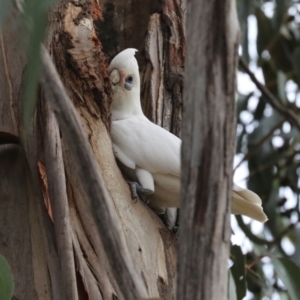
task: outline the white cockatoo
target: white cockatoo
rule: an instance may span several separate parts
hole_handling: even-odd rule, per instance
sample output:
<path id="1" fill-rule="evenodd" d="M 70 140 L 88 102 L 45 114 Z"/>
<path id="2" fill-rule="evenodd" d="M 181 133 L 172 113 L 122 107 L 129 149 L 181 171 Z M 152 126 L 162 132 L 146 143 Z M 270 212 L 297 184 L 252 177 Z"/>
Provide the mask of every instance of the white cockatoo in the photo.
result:
<path id="1" fill-rule="evenodd" d="M 109 68 L 110 79 L 112 84 L 113 95 L 112 110 L 112 120 L 111 133 L 113 145 L 113 149 L 118 161 L 120 168 L 128 179 L 138 181 L 142 188 L 142 192 L 148 195 L 149 205 L 158 212 L 163 212 L 166 207 L 180 207 L 180 179 L 181 173 L 180 158 L 181 140 L 171 133 L 159 126 L 151 122 L 143 113 L 140 101 L 140 80 L 138 64 L 135 55 L 136 49 L 129 48 L 119 53 L 111 62 Z M 254 193 L 250 191 L 234 185 L 233 188 L 232 209 L 232 213 L 245 215 L 261 222 L 265 222 L 267 218 L 263 211 L 261 199 Z"/>

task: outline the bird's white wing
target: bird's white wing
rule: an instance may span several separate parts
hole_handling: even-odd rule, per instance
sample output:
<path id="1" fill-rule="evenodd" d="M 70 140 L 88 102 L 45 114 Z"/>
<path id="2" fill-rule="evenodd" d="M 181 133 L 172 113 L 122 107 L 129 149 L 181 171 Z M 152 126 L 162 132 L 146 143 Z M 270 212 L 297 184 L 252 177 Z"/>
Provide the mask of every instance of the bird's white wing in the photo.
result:
<path id="1" fill-rule="evenodd" d="M 114 151 L 118 159 L 123 163 L 130 162 L 129 167 L 133 165 L 132 162 L 137 166 L 152 173 L 172 174 L 180 176 L 180 156 L 181 140 L 166 130 L 156 125 L 143 116 L 138 116 L 121 120 L 113 121 L 111 131 L 112 139 L 114 146 Z"/>

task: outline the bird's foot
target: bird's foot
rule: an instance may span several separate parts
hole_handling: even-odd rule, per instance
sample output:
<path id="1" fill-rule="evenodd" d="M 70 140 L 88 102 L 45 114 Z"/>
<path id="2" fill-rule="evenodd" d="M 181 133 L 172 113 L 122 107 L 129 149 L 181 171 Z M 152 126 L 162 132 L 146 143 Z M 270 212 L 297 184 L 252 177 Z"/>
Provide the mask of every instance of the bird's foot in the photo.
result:
<path id="1" fill-rule="evenodd" d="M 163 213 L 159 214 L 159 216 L 168 229 L 177 237 L 178 237 L 179 225 L 179 209 L 173 208 L 167 208 Z"/>
<path id="2" fill-rule="evenodd" d="M 148 189 L 144 189 L 139 183 L 130 181 L 127 181 L 129 185 L 131 193 L 131 196 L 135 204 L 138 200 L 140 200 L 147 204 L 149 203 L 148 197 L 145 197 L 153 193 L 153 191 Z"/>

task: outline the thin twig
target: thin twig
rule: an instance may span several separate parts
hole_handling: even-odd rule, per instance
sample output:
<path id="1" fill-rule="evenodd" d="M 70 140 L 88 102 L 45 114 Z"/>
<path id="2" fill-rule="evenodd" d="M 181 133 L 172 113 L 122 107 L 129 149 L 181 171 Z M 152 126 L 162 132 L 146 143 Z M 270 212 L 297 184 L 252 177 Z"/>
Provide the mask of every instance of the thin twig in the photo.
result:
<path id="1" fill-rule="evenodd" d="M 255 154 L 258 149 L 262 146 L 262 144 L 270 138 L 275 130 L 281 126 L 285 120 L 283 120 L 278 123 L 270 130 L 268 134 L 264 136 L 255 144 L 254 148 L 250 151 L 249 151 L 245 154 L 243 158 L 237 165 L 234 169 L 233 173 L 235 173 L 238 167 L 246 160 L 247 160 Z"/>
<path id="2" fill-rule="evenodd" d="M 51 106 L 56 116 L 65 141 L 71 154 L 76 162 L 79 176 L 93 212 L 97 227 L 115 278 L 123 294 L 125 299 L 130 299 L 147 298 L 147 293 L 146 288 L 141 278 L 135 269 L 132 260 L 120 235 L 121 229 L 121 225 L 113 208 L 112 204 L 109 200 L 102 177 L 92 154 L 91 148 L 85 136 L 81 126 L 75 109 L 66 91 L 49 54 L 45 47 L 42 45 L 42 68 L 43 74 L 41 82 L 44 88 L 51 93 Z"/>
<path id="3" fill-rule="evenodd" d="M 258 257 L 258 258 L 253 261 L 252 262 L 252 263 L 246 265 L 246 269 L 250 271 L 256 264 L 260 262 L 263 258 L 268 257 L 270 256 L 268 255 L 264 254 L 266 255 L 262 255 Z"/>
<path id="4" fill-rule="evenodd" d="M 280 243 L 278 242 L 281 242 L 282 238 L 292 229 L 294 228 L 296 224 L 292 223 L 290 224 L 277 235 L 273 240 L 273 241 L 270 242 L 270 245 L 273 246 Z"/>
<path id="5" fill-rule="evenodd" d="M 261 276 L 246 265 L 245 266 L 246 270 L 250 273 L 252 273 L 252 275 L 256 276 L 258 278 Z"/>
<path id="6" fill-rule="evenodd" d="M 275 164 L 277 161 L 278 163 L 278 157 L 276 157 L 276 158 L 266 163 L 255 169 L 241 180 L 240 181 L 242 182 L 247 180 L 251 177 L 258 173 L 259 172 L 260 172 Z M 290 154 L 289 156 L 281 157 L 281 159 L 285 159 L 291 156 Z"/>
<path id="7" fill-rule="evenodd" d="M 245 177 L 241 180 L 240 181 L 242 182 L 247 180 L 251 177 L 258 173 L 258 172 L 262 171 L 278 162 L 279 158 L 277 156 L 276 158 L 270 161 L 265 164 L 261 165 L 259 168 L 255 169 Z M 281 157 L 280 158 L 280 159 L 284 159 L 288 160 L 293 157 L 297 154 L 299 154 L 299 151 L 294 151 L 294 152 L 288 155 Z"/>
<path id="8" fill-rule="evenodd" d="M 237 215 L 236 218 L 237 221 L 239 226 L 244 232 L 248 238 L 254 242 L 256 244 L 261 245 L 265 245 L 269 248 L 270 248 L 280 243 L 281 240 L 289 231 L 290 230 L 295 227 L 295 224 L 293 223 L 289 224 L 286 228 L 281 231 L 277 236 L 272 239 L 274 240 L 269 241 L 263 238 L 261 238 L 253 234 L 248 226 L 243 221 L 241 216 Z"/>
<path id="9" fill-rule="evenodd" d="M 300 131 L 300 121 L 298 116 L 290 109 L 281 105 L 281 104 L 265 86 L 259 82 L 254 74 L 248 67 L 246 62 L 240 57 L 239 59 L 239 63 L 240 67 L 244 70 L 244 72 L 248 74 L 250 78 L 257 87 L 261 92 L 267 102 L 279 113 L 287 119 Z"/>

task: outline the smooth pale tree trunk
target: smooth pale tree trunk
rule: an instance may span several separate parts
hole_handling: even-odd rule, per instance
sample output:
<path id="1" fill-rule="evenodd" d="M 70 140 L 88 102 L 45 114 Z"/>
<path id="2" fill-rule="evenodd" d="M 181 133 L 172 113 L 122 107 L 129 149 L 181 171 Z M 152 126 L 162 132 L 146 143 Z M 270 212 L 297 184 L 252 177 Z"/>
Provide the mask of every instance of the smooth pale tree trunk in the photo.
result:
<path id="1" fill-rule="evenodd" d="M 183 140 L 182 155 L 182 195 L 179 253 L 178 265 L 179 269 L 177 299 L 209 300 L 216 299 L 227 299 L 227 260 L 229 256 L 231 192 L 232 180 L 232 166 L 234 150 L 235 130 L 235 94 L 236 82 L 237 50 L 239 39 L 239 28 L 237 19 L 235 1 L 231 0 L 204 1 L 192 0 L 188 2 L 187 21 L 187 55 L 185 69 L 184 94 L 184 107 L 182 133 Z"/>
<path id="2" fill-rule="evenodd" d="M 49 13 L 49 26 L 45 42 L 70 98 L 75 106 L 81 124 L 103 178 L 107 194 L 121 225 L 120 235 L 126 250 L 133 262 L 133 267 L 144 283 L 149 297 L 160 297 L 164 299 L 175 299 L 176 287 L 176 239 L 157 216 L 143 203 L 133 204 L 128 187 L 117 166 L 112 150 L 110 136 L 110 85 L 107 72 L 107 63 L 117 53 L 127 47 L 136 47 L 139 51 L 138 58 L 141 68 L 143 94 L 142 100 L 145 113 L 154 121 L 180 135 L 182 95 L 182 80 L 185 51 L 182 9 L 178 1 L 122 1 L 87 1 L 59 1 Z M 12 268 L 16 284 L 15 295 L 18 299 L 124 299 L 105 253 L 110 250 L 104 248 L 79 176 L 76 172 L 76 162 L 53 113 L 49 104 L 49 95 L 43 88 L 39 89 L 38 104 L 29 131 L 25 133 L 22 127 L 22 97 L 24 90 L 24 76 L 27 59 L 18 39 L 20 30 L 15 22 L 16 14 L 11 14 L 4 25 L 0 41 L 0 240 L 0 253 L 6 257 Z"/>

